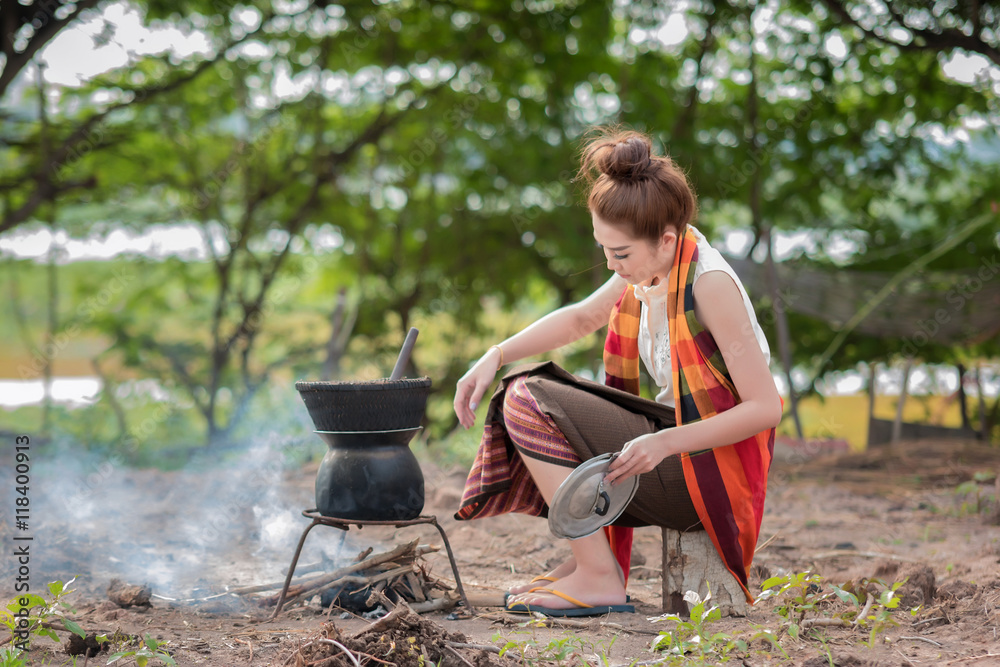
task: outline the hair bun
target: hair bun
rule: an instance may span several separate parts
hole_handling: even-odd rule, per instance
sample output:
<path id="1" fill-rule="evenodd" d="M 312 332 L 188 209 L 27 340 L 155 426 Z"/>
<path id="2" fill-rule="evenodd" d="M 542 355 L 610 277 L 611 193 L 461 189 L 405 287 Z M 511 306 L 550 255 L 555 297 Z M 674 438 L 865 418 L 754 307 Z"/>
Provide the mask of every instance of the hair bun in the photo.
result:
<path id="1" fill-rule="evenodd" d="M 599 127 L 593 129 L 582 147 L 579 177 L 585 181 L 587 205 L 593 215 L 608 223 L 621 228 L 633 237 L 659 242 L 665 230 L 669 228 L 680 234 L 697 214 L 697 199 L 684 171 L 668 155 L 652 155 L 652 138 L 640 132 Z"/>
<path id="2" fill-rule="evenodd" d="M 651 161 L 651 143 L 648 137 L 633 133 L 617 142 L 605 144 L 605 149 L 597 158 L 597 166 L 599 171 L 616 180 L 623 181 L 637 180 L 645 176 Z"/>

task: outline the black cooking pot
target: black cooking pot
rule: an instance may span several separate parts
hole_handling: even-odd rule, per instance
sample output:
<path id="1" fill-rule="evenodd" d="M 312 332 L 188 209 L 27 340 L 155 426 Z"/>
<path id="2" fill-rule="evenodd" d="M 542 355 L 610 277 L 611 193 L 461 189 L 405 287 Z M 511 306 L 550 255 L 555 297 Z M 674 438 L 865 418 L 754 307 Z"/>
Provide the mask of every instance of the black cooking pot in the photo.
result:
<path id="1" fill-rule="evenodd" d="M 431 379 L 427 377 L 394 380 L 388 379 L 356 382 L 336 381 L 297 381 L 295 386 L 307 408 L 317 431 L 382 431 L 420 427 L 431 386 Z"/>
<path id="2" fill-rule="evenodd" d="M 424 481 L 421 469 L 408 444 L 420 427 L 390 430 L 370 431 L 316 431 L 329 448 L 318 470 L 315 487 L 316 508 L 322 515 L 347 519 L 375 521 L 410 520 L 420 516 L 424 502 Z"/>

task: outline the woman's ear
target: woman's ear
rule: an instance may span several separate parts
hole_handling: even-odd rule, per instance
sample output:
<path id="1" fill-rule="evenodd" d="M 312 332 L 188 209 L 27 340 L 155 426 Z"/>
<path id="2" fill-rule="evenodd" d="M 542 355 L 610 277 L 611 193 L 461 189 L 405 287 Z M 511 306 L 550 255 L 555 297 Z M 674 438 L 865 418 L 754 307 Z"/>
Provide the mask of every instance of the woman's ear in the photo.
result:
<path id="1" fill-rule="evenodd" d="M 661 237 L 660 244 L 661 248 L 665 249 L 677 243 L 677 232 L 673 228 L 667 227 Z"/>

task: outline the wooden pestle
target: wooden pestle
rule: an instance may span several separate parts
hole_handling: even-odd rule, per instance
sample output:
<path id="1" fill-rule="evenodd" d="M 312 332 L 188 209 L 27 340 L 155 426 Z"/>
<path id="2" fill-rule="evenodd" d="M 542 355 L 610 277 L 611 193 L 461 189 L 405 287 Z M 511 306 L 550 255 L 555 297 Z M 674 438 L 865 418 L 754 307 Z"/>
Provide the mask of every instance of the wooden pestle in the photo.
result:
<path id="1" fill-rule="evenodd" d="M 389 380 L 394 381 L 401 379 L 405 367 L 409 359 L 419 331 L 416 327 L 411 327 L 406 337 Z"/>

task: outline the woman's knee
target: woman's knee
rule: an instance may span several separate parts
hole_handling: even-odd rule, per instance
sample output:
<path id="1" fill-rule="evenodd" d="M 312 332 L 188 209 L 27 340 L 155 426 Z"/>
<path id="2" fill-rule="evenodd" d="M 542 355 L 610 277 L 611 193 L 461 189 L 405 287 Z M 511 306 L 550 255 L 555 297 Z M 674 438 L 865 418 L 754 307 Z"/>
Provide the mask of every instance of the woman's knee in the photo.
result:
<path id="1" fill-rule="evenodd" d="M 505 419 L 514 414 L 520 414 L 524 412 L 525 406 L 530 395 L 525 385 L 528 376 L 522 375 L 513 380 L 507 387 L 504 396 L 502 411 Z"/>

